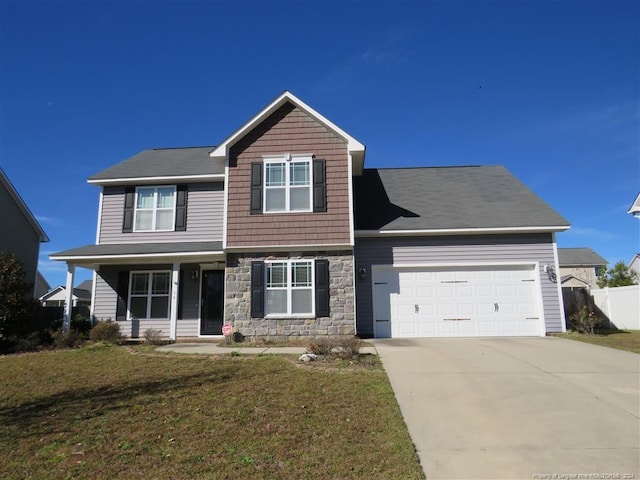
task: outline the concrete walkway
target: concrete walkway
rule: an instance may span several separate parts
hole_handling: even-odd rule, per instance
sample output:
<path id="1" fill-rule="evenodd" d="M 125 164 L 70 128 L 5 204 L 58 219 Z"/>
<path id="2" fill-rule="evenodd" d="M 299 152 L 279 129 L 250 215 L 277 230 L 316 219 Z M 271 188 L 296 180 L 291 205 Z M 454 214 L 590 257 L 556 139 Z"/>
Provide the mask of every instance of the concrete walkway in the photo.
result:
<path id="1" fill-rule="evenodd" d="M 640 479 L 640 355 L 558 338 L 492 338 L 488 339 L 442 339 L 378 340 L 374 342 L 389 378 L 428 479 L 488 479 L 601 478 Z"/>

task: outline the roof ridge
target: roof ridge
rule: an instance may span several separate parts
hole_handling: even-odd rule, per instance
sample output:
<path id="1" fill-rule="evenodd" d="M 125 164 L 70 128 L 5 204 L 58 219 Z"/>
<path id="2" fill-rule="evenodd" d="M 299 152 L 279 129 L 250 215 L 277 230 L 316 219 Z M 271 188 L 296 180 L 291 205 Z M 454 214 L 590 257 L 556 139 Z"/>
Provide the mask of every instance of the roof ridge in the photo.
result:
<path id="1" fill-rule="evenodd" d="M 169 147 L 157 147 L 149 149 L 150 150 L 170 150 L 185 149 L 206 148 L 214 148 L 217 146 L 213 145 L 203 145 L 199 146 L 189 146 Z"/>
<path id="2" fill-rule="evenodd" d="M 363 170 L 407 170 L 418 169 L 422 170 L 429 169 L 445 169 L 468 168 L 475 168 L 496 167 L 500 167 L 500 165 L 455 165 L 451 166 L 420 166 L 398 167 L 368 167 Z"/>

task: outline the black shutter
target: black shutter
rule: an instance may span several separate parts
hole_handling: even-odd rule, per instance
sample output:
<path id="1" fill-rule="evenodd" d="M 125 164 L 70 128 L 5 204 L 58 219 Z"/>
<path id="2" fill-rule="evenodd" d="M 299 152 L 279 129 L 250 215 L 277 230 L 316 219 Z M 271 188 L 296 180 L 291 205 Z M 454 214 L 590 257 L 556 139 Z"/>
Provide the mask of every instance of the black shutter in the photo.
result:
<path id="1" fill-rule="evenodd" d="M 326 163 L 324 159 L 313 159 L 313 212 L 327 212 L 326 191 Z"/>
<path id="2" fill-rule="evenodd" d="M 133 222 L 135 202 L 135 187 L 125 187 L 125 199 L 124 206 L 123 227 L 122 229 L 123 233 L 129 233 L 133 231 Z"/>
<path id="3" fill-rule="evenodd" d="M 264 263 L 260 261 L 253 261 L 251 265 L 251 318 L 259 318 L 264 317 L 265 291 L 264 278 Z"/>
<path id="4" fill-rule="evenodd" d="M 187 209 L 188 185 L 178 185 L 176 189 L 176 206 L 175 227 L 175 231 L 186 231 L 187 219 Z"/>
<path id="5" fill-rule="evenodd" d="M 329 317 L 329 263 L 327 259 L 319 259 L 315 261 L 315 300 L 316 304 L 315 309 L 316 317 Z"/>
<path id="6" fill-rule="evenodd" d="M 263 212 L 263 170 L 263 162 L 253 162 L 251 165 L 251 179 L 250 202 L 250 214 L 262 214 Z"/>
<path id="7" fill-rule="evenodd" d="M 127 308 L 129 285 L 129 271 L 122 271 L 118 273 L 117 296 L 116 321 L 123 321 L 127 320 Z"/>

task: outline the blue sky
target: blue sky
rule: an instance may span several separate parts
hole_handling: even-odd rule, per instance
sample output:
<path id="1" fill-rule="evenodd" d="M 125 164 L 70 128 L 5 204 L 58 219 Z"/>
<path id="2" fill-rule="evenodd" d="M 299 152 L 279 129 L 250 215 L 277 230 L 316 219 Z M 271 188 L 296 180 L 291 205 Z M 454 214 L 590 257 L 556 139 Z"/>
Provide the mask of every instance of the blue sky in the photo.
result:
<path id="1" fill-rule="evenodd" d="M 391 167 L 502 164 L 571 222 L 573 228 L 557 236 L 559 247 L 590 246 L 612 263 L 629 260 L 640 248 L 640 222 L 625 213 L 640 190 L 640 13 L 638 0 L 527 0 L 225 2 L 221 1 L 66 1 L 0 0 L 0 164 L 52 240 L 41 247 L 41 270 L 52 285 L 64 283 L 64 265 L 47 260 L 50 253 L 95 242 L 99 188 L 87 184 L 85 178 L 144 149 L 153 147 L 215 145 L 223 140 L 286 88 L 367 145 L 367 167 Z M 90 271 L 78 269 L 77 282 L 90 277 Z"/>

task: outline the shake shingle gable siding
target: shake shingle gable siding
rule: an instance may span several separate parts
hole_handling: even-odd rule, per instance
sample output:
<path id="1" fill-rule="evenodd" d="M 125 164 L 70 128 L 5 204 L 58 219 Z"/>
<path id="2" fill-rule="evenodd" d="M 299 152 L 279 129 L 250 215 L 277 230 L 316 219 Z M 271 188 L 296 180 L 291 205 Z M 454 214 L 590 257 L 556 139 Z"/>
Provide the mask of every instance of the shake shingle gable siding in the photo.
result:
<path id="1" fill-rule="evenodd" d="M 350 226 L 349 189 L 350 173 L 346 140 L 294 105 L 286 103 L 230 148 L 229 165 L 227 217 L 227 247 L 274 245 L 350 245 Z M 252 183 L 252 171 L 261 167 L 252 165 L 261 164 L 265 156 L 286 154 L 313 154 L 316 160 L 325 160 L 324 168 L 318 164 L 315 168 L 324 170 L 325 185 L 312 184 L 316 198 L 316 212 L 304 212 L 254 214 L 265 209 L 263 204 L 260 209 L 256 199 L 252 208 L 252 196 L 259 197 L 264 179 L 255 177 Z M 322 196 L 326 199 L 326 205 L 322 205 Z M 320 179 L 320 171 L 316 178 Z"/>

